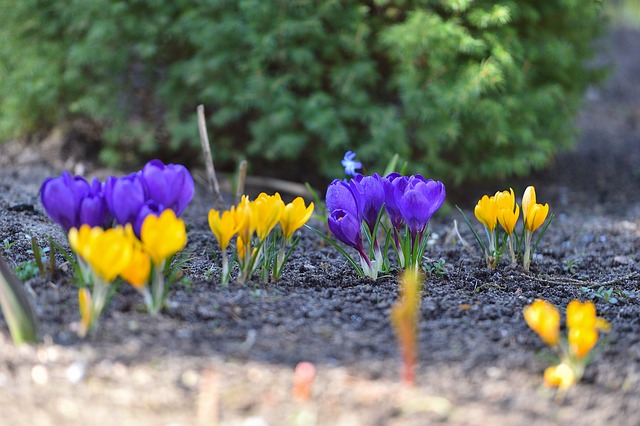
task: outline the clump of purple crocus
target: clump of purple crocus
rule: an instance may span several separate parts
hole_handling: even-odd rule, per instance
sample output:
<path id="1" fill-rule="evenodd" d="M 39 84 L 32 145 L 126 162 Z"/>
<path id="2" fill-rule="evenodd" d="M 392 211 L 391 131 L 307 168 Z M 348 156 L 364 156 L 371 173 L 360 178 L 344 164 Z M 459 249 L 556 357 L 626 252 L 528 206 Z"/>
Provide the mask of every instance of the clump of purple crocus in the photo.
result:
<path id="1" fill-rule="evenodd" d="M 67 232 L 72 228 L 85 224 L 92 226 L 106 226 L 112 217 L 109 212 L 104 196 L 102 183 L 95 177 L 91 185 L 83 178 L 79 176 L 73 176 L 65 170 L 61 176 L 46 179 L 41 185 L 40 194 L 41 201 L 48 215 Z"/>
<path id="2" fill-rule="evenodd" d="M 357 175 L 349 181 L 334 180 L 327 189 L 326 203 L 329 214 L 328 226 L 338 240 L 356 249 L 360 256 L 361 274 L 376 278 L 378 273 L 387 269 L 388 264 L 378 242 L 379 226 L 384 230 L 385 242 L 384 247 L 388 246 L 386 242 L 391 240 L 398 257 L 400 267 L 419 267 L 428 239 L 427 225 L 433 215 L 443 204 L 446 194 L 444 185 L 440 182 L 425 178 L 421 175 L 403 176 L 395 172 L 383 177 L 376 174 L 372 176 Z M 389 220 L 389 227 L 381 222 L 384 210 Z M 365 250 L 363 235 L 365 235 L 370 249 Z"/>
<path id="3" fill-rule="evenodd" d="M 140 171 L 121 177 L 109 176 L 103 184 L 95 177 L 91 185 L 81 176 L 72 176 L 65 170 L 61 176 L 46 179 L 41 186 L 40 197 L 43 207 L 52 220 L 61 225 L 67 233 L 72 228 L 78 228 L 85 223 L 91 226 L 110 227 L 115 222 L 122 225 L 131 224 L 138 237 L 144 220 L 148 214 L 160 215 L 165 209 L 172 209 L 179 217 L 193 197 L 194 191 L 194 182 L 189 172 L 184 166 L 176 164 L 165 164 L 159 160 L 152 160 Z"/>
<path id="4" fill-rule="evenodd" d="M 392 200 L 402 221 L 393 223 L 394 242 L 400 263 L 402 267 L 412 266 L 416 269 L 419 265 L 426 247 L 427 239 L 427 225 L 433 215 L 443 204 L 446 196 L 445 187 L 441 182 L 427 179 L 418 174 L 409 177 L 403 176 L 395 177 L 390 186 L 386 186 L 385 200 Z M 404 237 L 400 234 L 404 223 Z"/>

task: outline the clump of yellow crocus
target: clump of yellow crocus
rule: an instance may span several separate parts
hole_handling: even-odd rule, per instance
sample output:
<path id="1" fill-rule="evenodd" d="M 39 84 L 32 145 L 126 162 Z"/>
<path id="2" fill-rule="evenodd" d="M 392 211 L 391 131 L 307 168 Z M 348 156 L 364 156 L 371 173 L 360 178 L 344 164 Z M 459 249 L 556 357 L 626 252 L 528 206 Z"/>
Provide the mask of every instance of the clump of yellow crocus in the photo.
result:
<path id="1" fill-rule="evenodd" d="M 525 189 L 522 201 L 522 205 L 524 224 L 524 247 L 523 264 L 526 270 L 529 270 L 531 259 L 531 245 L 532 235 L 546 220 L 549 210 L 548 204 L 541 205 L 536 203 L 536 194 L 534 186 L 530 186 Z"/>
<path id="2" fill-rule="evenodd" d="M 541 338 L 547 345 L 553 347 L 560 352 L 560 364 L 545 369 L 544 380 L 546 385 L 552 387 L 558 387 L 561 391 L 565 391 L 581 379 L 589 357 L 587 356 L 597 343 L 599 332 L 608 332 L 611 327 L 607 321 L 596 316 L 595 306 L 592 301 L 582 302 L 574 300 L 568 304 L 566 314 L 567 336 L 566 340 L 560 340 L 560 315 L 557 309 L 549 303 L 540 299 L 523 308 L 523 315 L 527 323 Z"/>
<path id="3" fill-rule="evenodd" d="M 79 307 L 81 318 L 79 334 L 83 336 L 95 325 L 110 296 L 111 284 L 119 276 L 143 294 L 145 302 L 150 313 L 157 314 L 164 303 L 165 289 L 164 268 L 167 260 L 186 246 L 186 228 L 184 222 L 177 218 L 173 210 L 167 209 L 158 216 L 151 214 L 146 217 L 141 227 L 141 240 L 137 239 L 130 224 L 107 229 L 85 225 L 78 228 L 71 228 L 68 235 L 70 246 L 78 256 L 79 263 L 85 270 L 85 282 L 92 283 L 91 289 L 84 287 L 79 290 Z M 147 285 L 151 274 L 151 290 Z"/>
<path id="4" fill-rule="evenodd" d="M 466 221 L 483 250 L 487 264 L 491 269 L 498 263 L 506 242 L 509 252 L 509 256 L 512 264 L 517 263 L 518 257 L 522 257 L 524 269 L 529 269 L 531 260 L 531 245 L 533 232 L 542 227 L 543 233 L 552 217 L 547 220 L 549 209 L 548 204 L 542 205 L 536 203 L 535 187 L 529 186 L 525 191 L 522 201 L 522 215 L 524 224 L 520 236 L 516 233 L 516 227 L 521 210 L 516 201 L 513 189 L 496 192 L 493 196 L 484 195 L 478 202 L 474 209 L 474 214 L 484 227 L 489 241 L 488 246 L 483 242 L 465 217 Z M 504 231 L 502 235 L 500 229 Z"/>
<path id="5" fill-rule="evenodd" d="M 156 315 L 161 309 L 163 305 L 165 297 L 165 280 L 164 271 L 167 260 L 184 248 L 187 241 L 186 227 L 184 221 L 176 217 L 175 212 L 170 209 L 166 209 L 158 216 L 151 214 L 146 217 L 141 227 L 140 238 L 143 248 L 150 258 L 152 262 L 152 275 L 150 301 L 147 302 L 149 311 L 152 315 Z"/>
<path id="6" fill-rule="evenodd" d="M 302 198 L 298 197 L 291 203 L 285 205 L 278 193 L 271 195 L 262 192 L 255 200 L 251 201 L 246 195 L 241 198 L 240 202 L 229 210 L 221 213 L 215 210 L 209 211 L 209 223 L 211 230 L 219 244 L 222 251 L 222 271 L 221 282 L 225 285 L 228 281 L 230 272 L 226 255 L 226 250 L 233 236 L 237 235 L 236 240 L 237 261 L 240 273 L 236 282 L 244 283 L 257 269 L 261 268 L 263 279 L 273 278 L 278 279 L 282 271 L 283 266 L 297 241 L 292 244 L 287 254 L 285 246 L 290 243 L 293 233 L 308 221 L 313 211 L 313 203 L 306 207 Z M 281 228 L 276 228 L 279 223 Z"/>

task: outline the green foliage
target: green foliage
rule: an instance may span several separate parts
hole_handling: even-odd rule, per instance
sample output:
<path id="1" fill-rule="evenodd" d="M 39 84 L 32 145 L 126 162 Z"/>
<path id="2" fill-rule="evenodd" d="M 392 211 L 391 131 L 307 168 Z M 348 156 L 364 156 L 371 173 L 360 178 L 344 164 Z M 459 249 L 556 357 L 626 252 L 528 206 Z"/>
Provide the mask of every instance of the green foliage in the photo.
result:
<path id="1" fill-rule="evenodd" d="M 33 260 L 26 261 L 16 266 L 14 270 L 17 278 L 21 281 L 26 281 L 39 275 L 39 269 L 36 261 L 32 259 Z"/>
<path id="2" fill-rule="evenodd" d="M 581 290 L 584 294 L 592 299 L 600 299 L 611 304 L 618 304 L 618 298 L 614 296 L 614 288 L 607 289 L 603 286 L 601 286 L 596 290 L 592 289 L 588 287 L 581 287 Z"/>
<path id="3" fill-rule="evenodd" d="M 100 157 L 111 164 L 153 155 L 176 155 L 198 149 L 195 106 L 206 105 L 216 161 L 229 166 L 244 157 L 263 172 L 283 169 L 292 177 L 302 178 L 315 168 L 326 176 L 342 176 L 339 160 L 347 149 L 355 150 L 368 168 L 381 170 L 394 153 L 412 160 L 409 168 L 448 182 L 462 183 L 465 179 L 523 174 L 544 164 L 557 150 L 569 146 L 573 136 L 572 121 L 585 87 L 596 80 L 599 73 L 584 66 L 591 55 L 591 42 L 600 29 L 598 0 L 504 0 L 499 2 L 484 0 L 299 0 L 295 1 L 229 0 L 172 1 L 146 0 L 71 0 L 64 2 L 0 0 L 0 64 L 0 138 L 15 137 L 87 116 L 99 125 L 106 143 Z"/>
<path id="4" fill-rule="evenodd" d="M 38 339 L 38 325 L 37 320 L 30 297 L 22 284 L 13 274 L 2 256 L 0 254 L 0 307 L 3 315 L 8 326 L 13 340 L 16 345 L 34 342 Z"/>

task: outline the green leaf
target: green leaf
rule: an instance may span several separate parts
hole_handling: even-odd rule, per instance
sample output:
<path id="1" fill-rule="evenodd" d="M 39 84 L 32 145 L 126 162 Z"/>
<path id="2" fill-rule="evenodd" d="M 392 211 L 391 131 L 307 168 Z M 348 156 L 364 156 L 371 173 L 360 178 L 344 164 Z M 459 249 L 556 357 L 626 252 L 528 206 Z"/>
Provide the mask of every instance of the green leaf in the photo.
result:
<path id="1" fill-rule="evenodd" d="M 2 256 L 0 254 L 0 305 L 11 334 L 13 341 L 17 345 L 36 342 L 38 338 L 38 326 L 36 316 L 30 298 L 21 282 L 15 277 Z"/>

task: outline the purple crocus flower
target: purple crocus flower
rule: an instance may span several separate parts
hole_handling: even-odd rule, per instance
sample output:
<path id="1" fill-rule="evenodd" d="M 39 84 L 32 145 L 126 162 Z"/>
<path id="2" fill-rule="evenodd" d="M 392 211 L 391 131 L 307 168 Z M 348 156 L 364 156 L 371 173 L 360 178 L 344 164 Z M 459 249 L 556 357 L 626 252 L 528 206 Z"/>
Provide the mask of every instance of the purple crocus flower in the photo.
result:
<path id="1" fill-rule="evenodd" d="M 436 211 L 440 208 L 444 201 L 446 195 L 444 185 L 431 179 L 426 180 L 420 175 L 416 175 L 407 179 L 407 183 L 403 192 L 401 185 L 396 187 L 395 196 L 396 204 L 413 237 L 417 234 L 423 232 L 428 222 Z"/>
<path id="2" fill-rule="evenodd" d="M 146 187 L 140 173 L 131 173 L 131 174 L 118 178 L 111 176 L 107 178 L 104 187 L 104 195 L 108 208 L 119 224 L 124 225 L 128 223 L 135 224 L 137 218 L 140 210 L 147 200 Z"/>
<path id="3" fill-rule="evenodd" d="M 362 163 L 358 161 L 354 161 L 356 155 L 357 154 L 351 151 L 347 151 L 344 156 L 343 160 L 340 161 L 344 169 L 345 174 L 351 176 L 356 176 L 356 169 L 362 169 Z"/>
<path id="4" fill-rule="evenodd" d="M 397 231 L 399 231 L 403 223 L 403 217 L 397 205 L 395 196 L 396 186 L 398 186 L 400 191 L 404 193 L 404 187 L 406 187 L 406 178 L 395 172 L 394 172 L 381 179 L 385 194 L 385 208 L 393 227 Z"/>
<path id="5" fill-rule="evenodd" d="M 343 210 L 351 214 L 359 223 L 362 222 L 365 202 L 365 194 L 364 189 L 360 183 L 353 179 L 348 183 L 338 179 L 334 179 L 328 187 L 325 199 L 327 208 L 330 213 L 337 210 Z"/>
<path id="6" fill-rule="evenodd" d="M 134 222 L 132 222 L 134 232 L 139 238 L 142 225 L 147 216 L 151 214 L 158 216 L 165 210 L 165 207 L 154 200 L 147 200 L 141 207 L 138 212 L 138 214 Z"/>
<path id="7" fill-rule="evenodd" d="M 87 181 L 83 178 L 79 176 L 72 176 L 69 172 L 64 171 L 61 176 L 47 179 L 43 182 L 40 191 L 40 199 L 45 210 L 52 220 L 59 224 L 68 232 L 72 228 L 81 226 L 80 211 L 82 202 L 90 191 L 90 187 Z"/>
<path id="8" fill-rule="evenodd" d="M 341 209 L 337 209 L 332 212 L 328 219 L 328 226 L 332 233 L 341 241 L 362 253 L 363 251 L 363 246 L 361 234 L 361 222 L 351 213 Z"/>
<path id="9" fill-rule="evenodd" d="M 172 209 L 178 217 L 184 210 L 193 197 L 194 193 L 194 182 L 192 177 L 188 171 L 184 166 L 176 164 L 171 164 L 165 165 L 161 160 L 152 160 L 144 166 L 141 172 L 142 178 L 147 189 L 148 198 L 153 200 L 167 208 Z"/>
<path id="10" fill-rule="evenodd" d="M 112 219 L 104 195 L 102 182 L 98 179 L 94 178 L 88 192 L 81 202 L 79 212 L 80 224 L 87 224 L 93 227 L 106 227 Z"/>
<path id="11" fill-rule="evenodd" d="M 364 176 L 359 174 L 353 179 L 357 182 L 361 184 L 365 195 L 364 197 L 363 218 L 369 229 L 372 234 L 379 214 L 385 201 L 385 191 L 383 182 L 381 177 L 377 173 L 372 176 Z"/>

